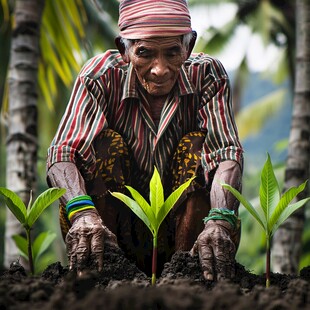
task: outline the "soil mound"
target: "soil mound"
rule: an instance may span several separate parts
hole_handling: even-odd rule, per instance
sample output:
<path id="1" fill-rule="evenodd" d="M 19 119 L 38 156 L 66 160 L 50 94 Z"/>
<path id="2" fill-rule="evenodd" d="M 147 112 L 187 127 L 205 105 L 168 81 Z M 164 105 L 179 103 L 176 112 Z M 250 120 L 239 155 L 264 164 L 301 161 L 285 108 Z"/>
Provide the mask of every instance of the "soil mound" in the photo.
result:
<path id="1" fill-rule="evenodd" d="M 310 267 L 304 268 L 298 277 L 280 274 L 272 274 L 270 288 L 265 288 L 265 276 L 253 274 L 236 262 L 236 276 L 233 280 L 207 281 L 203 279 L 198 256 L 191 257 L 188 252 L 176 252 L 170 262 L 165 264 L 164 269 L 155 286 L 150 286 L 151 279 L 141 271 L 123 255 L 121 250 L 105 246 L 104 267 L 102 272 L 88 271 L 79 277 L 72 271 L 57 262 L 48 266 L 40 276 L 28 276 L 21 265 L 16 262 L 11 265 L 10 269 L 2 272 L 0 279 L 0 310 L 43 309 L 47 310 L 78 309 L 104 309 L 108 310 L 121 309 L 211 309 L 229 309 L 233 310 L 254 309 L 310 309 Z"/>

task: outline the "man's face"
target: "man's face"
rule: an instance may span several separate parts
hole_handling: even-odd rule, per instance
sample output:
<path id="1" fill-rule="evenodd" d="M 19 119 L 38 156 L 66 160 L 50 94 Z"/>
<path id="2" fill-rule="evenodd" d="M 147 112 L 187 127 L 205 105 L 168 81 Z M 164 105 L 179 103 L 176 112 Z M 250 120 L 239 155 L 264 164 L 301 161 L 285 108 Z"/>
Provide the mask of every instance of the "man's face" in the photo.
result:
<path id="1" fill-rule="evenodd" d="M 167 95 L 172 89 L 178 77 L 180 68 L 187 57 L 187 52 L 182 44 L 181 37 L 177 36 L 178 37 L 163 37 L 147 39 L 136 41 L 129 51 L 129 59 L 133 66 L 139 80 L 142 85 L 150 95 L 155 97 Z"/>

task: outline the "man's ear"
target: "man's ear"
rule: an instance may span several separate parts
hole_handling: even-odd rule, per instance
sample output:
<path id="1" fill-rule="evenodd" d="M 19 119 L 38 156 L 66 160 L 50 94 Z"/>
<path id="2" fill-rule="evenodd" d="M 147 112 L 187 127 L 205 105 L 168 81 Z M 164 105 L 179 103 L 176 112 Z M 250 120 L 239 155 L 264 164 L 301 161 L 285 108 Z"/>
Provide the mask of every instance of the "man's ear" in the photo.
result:
<path id="1" fill-rule="evenodd" d="M 187 53 L 187 59 L 190 56 L 195 44 L 197 37 L 197 33 L 196 31 L 192 31 L 192 35 L 193 34 L 190 42 L 189 45 Z"/>
<path id="2" fill-rule="evenodd" d="M 115 38 L 115 42 L 116 46 L 118 49 L 123 59 L 126 63 L 129 63 L 130 61 L 128 54 L 126 53 L 126 49 L 124 43 L 122 41 L 120 36 L 118 36 Z"/>

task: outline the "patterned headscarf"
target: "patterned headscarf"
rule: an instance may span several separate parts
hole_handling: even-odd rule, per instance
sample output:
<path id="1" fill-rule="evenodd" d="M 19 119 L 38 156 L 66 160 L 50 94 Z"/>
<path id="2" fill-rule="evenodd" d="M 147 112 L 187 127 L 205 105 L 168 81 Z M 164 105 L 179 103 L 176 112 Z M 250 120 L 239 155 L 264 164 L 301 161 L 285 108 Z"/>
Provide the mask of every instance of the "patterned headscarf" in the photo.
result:
<path id="1" fill-rule="evenodd" d="M 118 23 L 121 37 L 129 39 L 140 39 L 154 37 L 173 36 L 182 35 L 191 32 L 191 20 L 186 0 L 121 0 L 119 10 L 119 21 Z"/>

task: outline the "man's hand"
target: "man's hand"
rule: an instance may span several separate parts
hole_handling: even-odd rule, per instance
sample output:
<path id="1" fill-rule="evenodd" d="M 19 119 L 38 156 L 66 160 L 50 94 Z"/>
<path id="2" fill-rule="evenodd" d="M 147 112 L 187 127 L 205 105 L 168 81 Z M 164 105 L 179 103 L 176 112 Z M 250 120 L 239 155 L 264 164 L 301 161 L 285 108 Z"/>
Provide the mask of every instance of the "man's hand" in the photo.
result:
<path id="1" fill-rule="evenodd" d="M 103 261 L 104 243 L 108 243 L 117 247 L 118 247 L 116 237 L 107 227 L 103 225 L 101 218 L 95 209 L 92 209 L 79 212 L 74 215 L 71 220 L 72 226 L 67 234 L 66 239 L 67 253 L 69 261 L 69 266 L 70 270 L 76 267 L 78 274 L 82 274 L 82 271 L 90 257 L 91 257 L 97 266 L 98 271 L 101 271 L 103 266 Z"/>
<path id="2" fill-rule="evenodd" d="M 198 237 L 191 251 L 192 255 L 198 252 L 204 277 L 207 280 L 227 278 L 233 278 L 235 274 L 235 257 L 237 246 L 235 241 L 236 233 L 229 222 L 222 220 L 209 220 L 205 225 L 204 229 Z"/>

